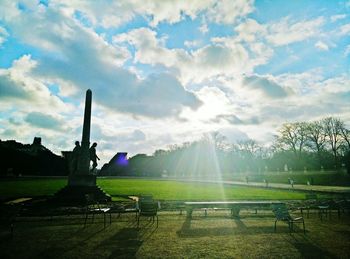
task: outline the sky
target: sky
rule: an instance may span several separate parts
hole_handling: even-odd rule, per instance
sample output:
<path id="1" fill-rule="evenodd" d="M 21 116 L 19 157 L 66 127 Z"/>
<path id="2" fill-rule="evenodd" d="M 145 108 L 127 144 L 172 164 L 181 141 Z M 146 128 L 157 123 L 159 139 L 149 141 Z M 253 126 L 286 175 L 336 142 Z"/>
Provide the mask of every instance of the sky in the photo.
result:
<path id="1" fill-rule="evenodd" d="M 277 0 L 113 0 L 92 1 L 74 0 L 0 0 L 0 140 L 14 139 L 23 143 L 32 143 L 34 136 L 42 137 L 42 144 L 57 154 L 62 150 L 73 150 L 75 140 L 81 140 L 85 93 L 88 88 L 92 90 L 92 115 L 91 142 L 98 142 L 97 153 L 101 159 L 101 164 L 108 162 L 116 152 L 128 152 L 130 156 L 140 153 L 151 154 L 158 149 L 165 149 L 172 145 L 200 139 L 206 133 L 219 132 L 233 143 L 239 140 L 253 139 L 264 146 L 272 142 L 279 127 L 286 122 L 311 121 L 330 116 L 339 117 L 349 126 L 350 120 L 350 0 L 297 0 L 293 1 Z"/>

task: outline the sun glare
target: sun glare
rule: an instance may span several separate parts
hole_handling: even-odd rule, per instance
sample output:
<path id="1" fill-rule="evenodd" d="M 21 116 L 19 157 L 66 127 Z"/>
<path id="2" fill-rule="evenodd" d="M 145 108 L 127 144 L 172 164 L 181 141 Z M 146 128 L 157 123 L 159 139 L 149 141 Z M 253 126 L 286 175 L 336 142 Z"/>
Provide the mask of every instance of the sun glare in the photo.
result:
<path id="1" fill-rule="evenodd" d="M 220 163 L 218 159 L 216 143 L 214 138 L 212 134 L 206 134 L 203 140 L 197 143 L 193 149 L 188 149 L 184 152 L 180 152 L 180 157 L 175 167 L 175 174 L 176 178 L 191 181 L 212 182 L 217 183 L 220 187 L 220 197 L 217 197 L 217 199 L 226 199 L 223 186 L 223 180 L 222 171 L 220 167 Z"/>

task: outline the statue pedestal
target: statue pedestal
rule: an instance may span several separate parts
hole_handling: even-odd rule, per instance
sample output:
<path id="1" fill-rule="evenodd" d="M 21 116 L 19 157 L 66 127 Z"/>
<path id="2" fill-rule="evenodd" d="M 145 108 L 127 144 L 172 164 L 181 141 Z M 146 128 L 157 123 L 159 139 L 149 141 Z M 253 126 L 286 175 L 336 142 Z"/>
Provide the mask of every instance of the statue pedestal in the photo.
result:
<path id="1" fill-rule="evenodd" d="M 74 175 L 69 175 L 68 180 L 68 186 L 73 186 L 71 187 L 78 186 L 96 186 L 96 175 L 86 174 L 72 174 Z"/>
<path id="2" fill-rule="evenodd" d="M 53 196 L 52 201 L 62 204 L 86 204 L 86 195 L 93 195 L 95 200 L 100 202 L 107 201 L 111 201 L 111 196 L 104 192 L 100 187 L 96 185 L 96 175 L 86 174 L 76 174 L 68 176 L 68 185 L 60 190 Z"/>

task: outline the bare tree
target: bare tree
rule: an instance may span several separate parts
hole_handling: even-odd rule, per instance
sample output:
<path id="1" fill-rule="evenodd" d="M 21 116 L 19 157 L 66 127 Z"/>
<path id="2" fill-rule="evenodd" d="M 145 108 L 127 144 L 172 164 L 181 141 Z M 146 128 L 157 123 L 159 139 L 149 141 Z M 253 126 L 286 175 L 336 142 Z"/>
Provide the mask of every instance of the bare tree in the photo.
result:
<path id="1" fill-rule="evenodd" d="M 347 148 L 350 152 L 350 130 L 346 128 L 345 127 L 344 123 L 341 128 L 341 134 L 344 141 L 347 145 Z"/>
<path id="2" fill-rule="evenodd" d="M 244 153 L 247 154 L 252 157 L 256 157 L 261 150 L 261 146 L 259 146 L 257 142 L 255 140 L 249 139 L 248 140 L 244 140 L 240 141 L 237 142 L 237 146 L 239 151 Z"/>
<path id="3" fill-rule="evenodd" d="M 218 131 L 214 131 L 204 135 L 202 138 L 202 140 L 212 143 L 218 151 L 219 150 L 226 151 L 230 149 L 230 145 L 227 140 L 227 137 L 223 135 L 219 132 Z"/>
<path id="4" fill-rule="evenodd" d="M 306 141 L 307 131 L 307 124 L 304 122 L 299 122 L 295 123 L 284 123 L 279 131 L 280 135 L 277 138 L 277 145 L 281 148 L 286 148 L 292 150 L 294 154 L 298 157 L 300 157 L 304 146 Z"/>
<path id="5" fill-rule="evenodd" d="M 318 155 L 319 161 L 321 159 L 320 154 L 326 143 L 326 135 L 324 127 L 322 121 L 315 121 L 306 124 L 307 138 L 307 144 L 312 150 L 317 152 L 317 157 Z"/>
<path id="6" fill-rule="evenodd" d="M 338 149 L 339 149 L 341 145 L 342 135 L 342 129 L 344 126 L 344 124 L 340 119 L 332 117 L 328 117 L 322 120 L 323 123 L 326 135 L 327 142 L 329 143 L 332 152 L 334 157 L 335 167 L 337 167 L 338 157 Z"/>

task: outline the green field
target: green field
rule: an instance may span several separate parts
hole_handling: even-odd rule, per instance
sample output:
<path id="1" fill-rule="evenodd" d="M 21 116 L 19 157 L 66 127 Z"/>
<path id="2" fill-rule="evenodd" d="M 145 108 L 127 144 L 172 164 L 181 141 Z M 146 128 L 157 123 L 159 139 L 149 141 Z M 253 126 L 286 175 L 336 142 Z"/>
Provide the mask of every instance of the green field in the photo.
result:
<path id="1" fill-rule="evenodd" d="M 316 172 L 318 171 L 313 172 L 309 171 L 310 172 L 305 173 L 301 171 L 296 171 L 294 172 L 283 172 L 279 173 L 251 174 L 247 174 L 251 182 L 263 182 L 264 179 L 268 180 L 269 183 L 280 183 L 287 184 L 289 183 L 288 178 L 293 179 L 295 183 L 300 184 L 307 184 L 308 181 L 313 183 L 313 185 L 338 186 L 350 186 L 350 175 L 342 173 L 334 172 L 328 171 L 330 172 Z M 240 175 L 236 175 L 232 177 L 225 176 L 227 180 L 242 181 L 246 181 L 246 174 L 242 174 Z"/>
<path id="2" fill-rule="evenodd" d="M 137 179 L 98 179 L 98 185 L 105 191 L 112 196 L 151 194 L 157 199 L 164 200 L 221 200 L 244 199 L 304 199 L 305 193 L 296 192 L 285 190 L 277 190 L 261 188 L 243 187 L 228 185 L 172 181 L 164 181 Z M 0 197 L 5 198 L 43 196 L 52 195 L 61 188 L 65 186 L 67 181 L 66 179 L 34 179 L 12 180 L 6 180 L 0 181 Z"/>

